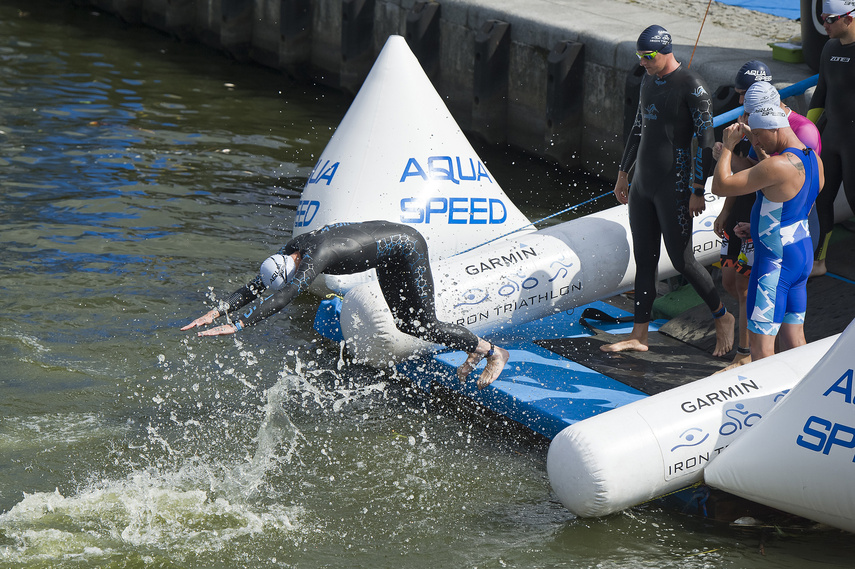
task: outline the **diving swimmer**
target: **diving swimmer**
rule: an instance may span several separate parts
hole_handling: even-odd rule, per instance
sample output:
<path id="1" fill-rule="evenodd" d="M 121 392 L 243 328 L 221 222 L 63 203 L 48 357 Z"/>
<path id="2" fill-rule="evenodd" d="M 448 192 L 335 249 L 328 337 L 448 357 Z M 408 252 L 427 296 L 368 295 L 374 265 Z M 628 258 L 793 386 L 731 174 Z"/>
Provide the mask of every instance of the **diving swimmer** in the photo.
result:
<path id="1" fill-rule="evenodd" d="M 292 239 L 278 253 L 265 260 L 258 276 L 233 294 L 221 305 L 180 329 L 186 330 L 211 324 L 218 317 L 246 308 L 232 317 L 230 322 L 198 332 L 199 337 L 233 334 L 280 311 L 309 286 L 320 274 L 343 275 L 375 269 L 383 296 L 392 314 L 397 328 L 403 333 L 468 353 L 467 360 L 456 370 L 460 381 L 464 381 L 485 356 L 488 361 L 477 382 L 478 389 L 483 389 L 498 377 L 510 356 L 506 350 L 480 338 L 464 327 L 438 320 L 436 314 L 434 288 L 426 242 L 419 232 L 406 225 L 385 221 L 368 221 L 357 223 L 341 223 L 326 226 Z M 271 293 L 262 295 L 268 288 Z"/>

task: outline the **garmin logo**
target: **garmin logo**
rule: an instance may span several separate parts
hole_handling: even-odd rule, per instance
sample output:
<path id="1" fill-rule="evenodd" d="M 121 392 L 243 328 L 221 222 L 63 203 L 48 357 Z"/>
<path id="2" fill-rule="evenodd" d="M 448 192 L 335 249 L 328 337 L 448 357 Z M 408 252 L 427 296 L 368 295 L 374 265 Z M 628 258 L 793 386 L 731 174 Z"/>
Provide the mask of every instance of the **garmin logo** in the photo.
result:
<path id="1" fill-rule="evenodd" d="M 465 268 L 466 274 L 474 275 L 501 267 L 506 267 L 521 262 L 527 258 L 532 256 L 536 257 L 538 255 L 533 248 L 512 251 L 507 255 L 503 255 L 499 257 L 490 258 L 485 261 L 481 261 L 479 265 L 469 265 Z"/>
<path id="2" fill-rule="evenodd" d="M 681 409 L 686 413 L 692 413 L 700 410 L 704 408 L 722 404 L 729 400 L 743 396 L 749 393 L 760 389 L 756 382 L 740 376 L 741 382 L 732 386 L 727 389 L 722 389 L 717 392 L 709 393 L 704 396 L 695 398 L 695 400 L 684 401 L 681 405 Z"/>

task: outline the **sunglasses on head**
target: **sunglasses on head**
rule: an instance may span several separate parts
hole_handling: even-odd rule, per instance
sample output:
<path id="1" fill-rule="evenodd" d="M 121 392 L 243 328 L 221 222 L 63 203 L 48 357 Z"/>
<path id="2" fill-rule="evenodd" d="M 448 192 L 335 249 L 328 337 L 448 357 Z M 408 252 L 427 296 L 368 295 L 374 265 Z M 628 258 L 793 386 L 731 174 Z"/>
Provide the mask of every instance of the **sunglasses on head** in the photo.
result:
<path id="1" fill-rule="evenodd" d="M 838 15 L 832 15 L 826 16 L 822 18 L 824 23 L 830 25 L 834 24 L 836 22 L 841 18 L 847 16 L 853 12 L 851 11 L 844 14 Z"/>
<path id="2" fill-rule="evenodd" d="M 640 59 L 652 60 L 653 59 L 659 54 L 659 50 L 647 53 L 641 53 L 637 51 L 636 52 L 637 57 Z"/>

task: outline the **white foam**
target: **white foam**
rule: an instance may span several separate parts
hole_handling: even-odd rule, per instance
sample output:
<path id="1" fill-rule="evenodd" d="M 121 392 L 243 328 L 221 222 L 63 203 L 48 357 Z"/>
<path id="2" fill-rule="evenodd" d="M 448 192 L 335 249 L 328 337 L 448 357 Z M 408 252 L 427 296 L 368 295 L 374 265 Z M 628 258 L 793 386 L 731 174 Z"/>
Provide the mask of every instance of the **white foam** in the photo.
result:
<path id="1" fill-rule="evenodd" d="M 74 413 L 25 417 L 8 417 L 2 419 L 2 431 L 0 431 L 0 450 L 6 451 L 49 448 L 57 445 L 59 440 L 66 445 L 70 445 L 91 440 L 97 440 L 112 436 L 120 436 L 127 431 L 127 426 L 107 423 L 103 418 L 93 413 Z"/>
<path id="2" fill-rule="evenodd" d="M 263 532 L 289 533 L 297 530 L 300 509 L 274 504 L 257 505 L 217 491 L 209 465 L 195 464 L 173 473 L 162 473 L 152 469 L 133 472 L 124 479 L 99 481 L 70 496 L 65 496 L 58 492 L 25 494 L 23 499 L 10 510 L 0 516 L 0 531 L 17 545 L 0 547 L 0 559 L 11 561 L 39 558 L 58 559 L 79 556 L 98 558 L 132 546 L 150 546 L 168 550 L 180 557 L 187 554 L 219 551 L 238 538 Z"/>

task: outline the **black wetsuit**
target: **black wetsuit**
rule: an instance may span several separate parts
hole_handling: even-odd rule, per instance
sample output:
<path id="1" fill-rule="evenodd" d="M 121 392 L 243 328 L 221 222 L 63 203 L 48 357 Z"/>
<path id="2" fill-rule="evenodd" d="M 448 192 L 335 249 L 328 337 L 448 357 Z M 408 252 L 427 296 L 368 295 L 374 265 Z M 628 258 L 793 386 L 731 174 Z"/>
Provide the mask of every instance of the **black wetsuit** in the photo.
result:
<path id="1" fill-rule="evenodd" d="M 843 46 L 838 39 L 829 39 L 822 50 L 818 82 L 810 103 L 810 108 L 824 108 L 827 123 L 822 133 L 822 146 L 821 157 L 824 167 L 825 185 L 816 202 L 820 226 L 819 245 L 814 256 L 818 260 L 825 258 L 828 236 L 834 225 L 834 214 L 833 205 L 842 182 L 849 205 L 855 210 L 855 105 L 852 100 L 855 95 L 855 42 Z"/>
<path id="2" fill-rule="evenodd" d="M 229 311 L 236 310 L 255 300 L 249 307 L 241 312 L 237 319 L 244 326 L 252 325 L 281 310 L 310 285 L 322 273 L 334 275 L 352 274 L 375 268 L 382 293 L 393 315 L 397 328 L 407 334 L 469 353 L 474 352 L 479 342 L 478 337 L 464 327 L 436 320 L 434 289 L 426 242 L 419 232 L 408 226 L 386 221 L 367 221 L 369 222 L 333 224 L 301 235 L 291 240 L 279 252 L 286 256 L 298 251 L 302 258 L 292 279 L 279 290 L 257 300 L 264 288 L 260 276 L 233 294 L 227 302 Z"/>
<path id="3" fill-rule="evenodd" d="M 635 323 L 649 322 L 656 289 L 656 272 L 659 260 L 661 235 L 674 268 L 684 275 L 713 312 L 720 307 L 720 298 L 710 275 L 694 258 L 692 243 L 693 218 L 689 210 L 689 201 L 694 182 L 703 185 L 711 172 L 714 137 L 712 121 L 712 103 L 708 90 L 699 76 L 681 66 L 663 78 L 645 74 L 641 85 L 638 111 L 621 163 L 621 171 L 628 172 L 635 165 L 628 205 L 636 266 L 635 293 Z M 693 157 L 691 151 L 693 134 L 698 138 L 697 156 Z"/>

